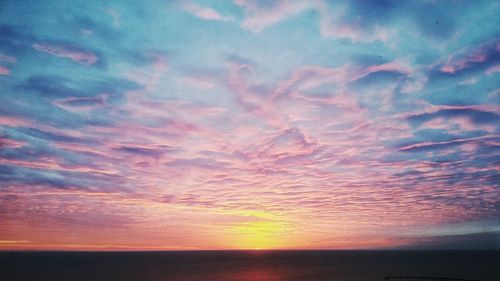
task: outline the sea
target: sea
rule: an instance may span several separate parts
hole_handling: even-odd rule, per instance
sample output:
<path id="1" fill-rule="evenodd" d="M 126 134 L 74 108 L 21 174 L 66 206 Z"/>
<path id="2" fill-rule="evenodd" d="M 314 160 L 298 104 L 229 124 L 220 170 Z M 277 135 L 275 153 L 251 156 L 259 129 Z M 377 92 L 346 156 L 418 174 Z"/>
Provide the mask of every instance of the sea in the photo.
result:
<path id="1" fill-rule="evenodd" d="M 424 280 L 461 281 L 500 281 L 500 251 L 450 251 L 281 251 L 272 251 L 256 250 L 254 251 L 180 251 L 158 252 L 64 252 L 30 251 L 0 252 L 0 280 L 7 281 L 25 280 L 42 281 L 97 281 L 101 280 L 114 281 L 199 281 L 205 280 L 224 281 L 240 280 L 245 281 L 300 281 L 304 280 L 321 281 L 415 281 Z"/>

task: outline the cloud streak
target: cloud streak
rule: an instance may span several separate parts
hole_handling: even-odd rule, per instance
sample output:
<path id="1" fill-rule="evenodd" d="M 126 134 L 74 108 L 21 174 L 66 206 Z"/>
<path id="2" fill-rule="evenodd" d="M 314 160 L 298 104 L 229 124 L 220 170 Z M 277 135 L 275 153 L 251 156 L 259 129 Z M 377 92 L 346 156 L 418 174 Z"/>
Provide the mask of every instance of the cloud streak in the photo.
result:
<path id="1" fill-rule="evenodd" d="M 43 43 L 36 43 L 32 45 L 32 48 L 40 52 L 46 53 L 54 56 L 69 59 L 75 62 L 85 65 L 91 65 L 95 64 L 98 60 L 98 58 L 95 54 L 88 52 L 72 47 L 58 45 Z"/>
<path id="2" fill-rule="evenodd" d="M 221 21 L 229 21 L 233 19 L 232 17 L 228 16 L 224 16 L 220 15 L 217 11 L 209 7 L 205 7 L 200 5 L 195 2 L 191 1 L 182 1 L 180 5 L 182 9 L 196 17 L 206 20 Z"/>

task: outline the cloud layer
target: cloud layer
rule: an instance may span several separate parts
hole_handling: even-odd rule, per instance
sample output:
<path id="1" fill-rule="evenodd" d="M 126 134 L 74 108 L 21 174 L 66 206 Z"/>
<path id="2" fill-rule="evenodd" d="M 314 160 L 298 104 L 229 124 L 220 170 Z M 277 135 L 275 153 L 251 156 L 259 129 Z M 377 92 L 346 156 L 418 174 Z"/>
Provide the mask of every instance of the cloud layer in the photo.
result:
<path id="1" fill-rule="evenodd" d="M 499 74 L 500 42 L 496 20 L 500 7 L 496 1 L 263 1 L 237 0 L 233 3 L 213 1 L 149 1 L 136 6 L 120 2 L 87 1 L 78 4 L 53 1 L 6 1 L 0 13 L 0 241 L 0 248 L 84 249 L 359 248 L 402 247 L 461 247 L 470 248 L 472 236 L 479 245 L 494 245 L 500 232 L 500 178 L 499 174 L 500 108 Z"/>

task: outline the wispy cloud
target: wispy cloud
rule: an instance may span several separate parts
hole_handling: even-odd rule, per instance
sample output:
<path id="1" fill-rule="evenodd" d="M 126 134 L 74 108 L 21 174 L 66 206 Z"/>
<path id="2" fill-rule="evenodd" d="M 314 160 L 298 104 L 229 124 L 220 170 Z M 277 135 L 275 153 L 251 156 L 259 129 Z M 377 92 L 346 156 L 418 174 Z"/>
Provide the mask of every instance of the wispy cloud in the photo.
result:
<path id="1" fill-rule="evenodd" d="M 8 68 L 1 66 L 0 67 L 0 75 L 8 75 L 10 74 L 10 70 Z"/>
<path id="2" fill-rule="evenodd" d="M 92 53 L 83 51 L 73 47 L 58 45 L 43 43 L 36 43 L 32 45 L 35 50 L 53 55 L 57 57 L 66 58 L 78 63 L 86 65 L 90 65 L 94 64 L 98 61 L 98 57 Z"/>
<path id="3" fill-rule="evenodd" d="M 193 1 L 186 0 L 182 0 L 180 4 L 182 8 L 182 9 L 196 17 L 207 20 L 222 21 L 228 21 L 233 20 L 233 17 L 229 16 L 223 16 L 218 12 L 212 8 L 203 6 Z"/>

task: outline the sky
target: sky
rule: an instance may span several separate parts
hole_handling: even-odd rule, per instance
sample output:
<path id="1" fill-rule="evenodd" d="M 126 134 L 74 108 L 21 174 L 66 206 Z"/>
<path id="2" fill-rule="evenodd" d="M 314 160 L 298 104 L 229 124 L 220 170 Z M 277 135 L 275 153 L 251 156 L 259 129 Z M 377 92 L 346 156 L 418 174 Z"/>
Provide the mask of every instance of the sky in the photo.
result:
<path id="1" fill-rule="evenodd" d="M 253 0 L 215 1 L 188 0 L 172 1 L 26 1 L 4 0 L 0 2 L 0 249 L 116 250 L 305 249 L 349 249 L 500 248 L 500 1 L 389 1 L 275 1 Z"/>

